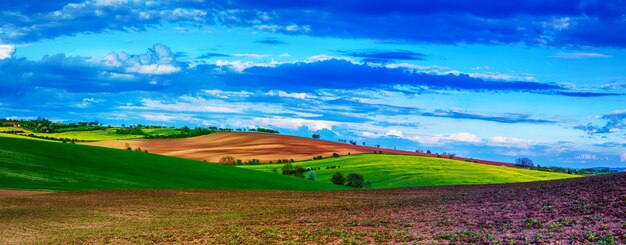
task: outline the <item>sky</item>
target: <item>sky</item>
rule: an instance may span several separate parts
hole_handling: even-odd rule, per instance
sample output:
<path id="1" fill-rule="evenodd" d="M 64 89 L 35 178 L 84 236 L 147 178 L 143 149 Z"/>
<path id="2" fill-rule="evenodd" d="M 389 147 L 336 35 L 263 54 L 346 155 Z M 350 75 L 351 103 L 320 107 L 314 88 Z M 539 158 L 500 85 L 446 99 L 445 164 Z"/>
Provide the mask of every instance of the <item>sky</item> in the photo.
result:
<path id="1" fill-rule="evenodd" d="M 626 0 L 574 1 L 570 0 L 486 1 L 353 0 L 339 1 L 316 0 L 288 1 L 283 0 L 169 1 L 102 0 L 48 1 L 0 1 L 0 117 L 25 119 L 43 117 L 62 122 L 98 120 L 111 125 L 216 126 L 238 128 L 268 127 L 283 133 L 308 137 L 315 133 L 327 140 L 354 140 L 362 144 L 409 150 L 426 150 L 455 153 L 460 156 L 511 162 L 520 157 L 526 157 L 541 165 L 581 168 L 599 166 L 626 167 Z"/>

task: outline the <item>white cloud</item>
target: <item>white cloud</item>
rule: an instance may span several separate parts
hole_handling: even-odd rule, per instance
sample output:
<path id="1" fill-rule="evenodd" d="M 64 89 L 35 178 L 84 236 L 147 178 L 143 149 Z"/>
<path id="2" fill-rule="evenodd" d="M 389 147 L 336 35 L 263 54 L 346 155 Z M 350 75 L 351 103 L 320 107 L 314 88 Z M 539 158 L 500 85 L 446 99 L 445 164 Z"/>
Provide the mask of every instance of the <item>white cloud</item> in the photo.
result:
<path id="1" fill-rule="evenodd" d="M 385 133 L 385 136 L 393 136 L 403 138 L 404 136 L 403 132 L 395 129 L 392 129 Z"/>
<path id="2" fill-rule="evenodd" d="M 175 73 L 180 71 L 181 69 L 179 65 L 175 60 L 174 55 L 166 45 L 156 44 L 145 53 L 138 55 L 131 55 L 123 52 L 119 53 L 114 52 L 107 55 L 99 62 L 107 66 L 127 68 L 124 71 L 129 72 L 143 74 L 151 74 L 155 75 Z"/>
<path id="3" fill-rule="evenodd" d="M 255 124 L 262 126 L 275 127 L 296 130 L 302 127 L 306 127 L 309 131 L 316 131 L 324 129 L 332 130 L 333 127 L 339 124 L 338 122 L 322 120 L 313 120 L 297 118 L 275 117 L 268 118 L 255 118 L 251 121 Z"/>
<path id="4" fill-rule="evenodd" d="M 528 148 L 538 142 L 531 140 L 515 138 L 500 136 L 495 136 L 497 137 L 493 137 L 488 140 L 488 144 L 494 146 L 512 147 L 521 148 Z"/>
<path id="5" fill-rule="evenodd" d="M 461 132 L 463 133 L 458 133 L 449 135 L 446 139 L 458 142 L 477 143 L 481 142 L 482 141 L 480 138 L 473 134 L 465 132 Z"/>
<path id="6" fill-rule="evenodd" d="M 187 96 L 181 96 L 178 100 L 168 103 L 160 100 L 146 99 L 141 100 L 142 106 L 137 106 L 129 105 L 118 107 L 121 109 L 144 110 L 158 110 L 183 112 L 207 112 L 230 113 L 239 113 L 239 110 L 230 106 L 226 103 L 222 101 L 212 100 L 207 100 L 202 98 Z"/>
<path id="7" fill-rule="evenodd" d="M 168 115 L 160 113 L 143 113 L 139 115 L 145 119 L 151 121 L 155 121 L 170 122 L 182 118 L 178 115 Z"/>
<path id="8" fill-rule="evenodd" d="M 180 68 L 169 64 L 152 64 L 148 65 L 139 65 L 127 68 L 126 71 L 131 72 L 133 72 L 143 74 L 154 74 L 152 75 L 168 74 L 178 72 L 180 71 Z"/>
<path id="9" fill-rule="evenodd" d="M 270 54 L 231 54 L 231 56 L 239 57 L 256 58 L 261 58 L 273 56 Z"/>
<path id="10" fill-rule="evenodd" d="M 597 155 L 593 154 L 580 154 L 575 157 L 576 159 L 585 160 L 598 160 L 598 159 Z"/>
<path id="11" fill-rule="evenodd" d="M 299 99 L 304 99 L 310 98 L 314 97 L 305 93 L 290 93 L 280 90 L 271 90 L 267 92 L 266 95 L 282 97 L 285 97 Z"/>
<path id="12" fill-rule="evenodd" d="M 4 59 L 11 58 L 15 51 L 15 46 L 11 45 L 4 44 L 0 44 L 0 60 Z"/>
<path id="13" fill-rule="evenodd" d="M 457 70 L 453 70 L 447 67 L 435 66 L 423 66 L 415 65 L 407 63 L 397 63 L 395 64 L 388 64 L 383 67 L 390 68 L 388 69 L 401 68 L 415 72 L 419 72 L 434 75 L 456 75 L 465 74 L 471 77 L 492 80 L 517 81 L 537 81 L 536 78 L 529 74 L 508 74 L 496 72 L 462 72 Z M 475 66 L 472 70 L 478 70 Z"/>
<path id="14" fill-rule="evenodd" d="M 620 156 L 620 161 L 622 162 L 626 162 L 626 151 L 624 154 L 623 152 Z"/>
<path id="15" fill-rule="evenodd" d="M 116 6 L 128 3 L 128 0 L 96 0 L 95 3 L 96 6 Z"/>
<path id="16" fill-rule="evenodd" d="M 612 56 L 604 54 L 599 53 L 585 52 L 560 52 L 562 53 L 557 53 L 551 56 L 549 56 L 550 58 L 571 59 L 577 59 L 596 58 L 611 58 Z"/>
<path id="17" fill-rule="evenodd" d="M 205 93 L 218 98 L 224 99 L 228 99 L 234 97 L 248 97 L 252 95 L 253 95 L 253 93 L 248 91 L 225 91 L 216 89 L 213 89 L 209 90 L 203 90 Z"/>
<path id="18" fill-rule="evenodd" d="M 284 64 L 284 62 L 278 62 L 274 60 L 272 60 L 269 62 L 253 62 L 237 60 L 233 61 L 221 60 L 217 60 L 215 64 L 220 67 L 227 67 L 235 71 L 240 72 L 248 68 L 253 67 L 274 67 L 281 64 Z"/>

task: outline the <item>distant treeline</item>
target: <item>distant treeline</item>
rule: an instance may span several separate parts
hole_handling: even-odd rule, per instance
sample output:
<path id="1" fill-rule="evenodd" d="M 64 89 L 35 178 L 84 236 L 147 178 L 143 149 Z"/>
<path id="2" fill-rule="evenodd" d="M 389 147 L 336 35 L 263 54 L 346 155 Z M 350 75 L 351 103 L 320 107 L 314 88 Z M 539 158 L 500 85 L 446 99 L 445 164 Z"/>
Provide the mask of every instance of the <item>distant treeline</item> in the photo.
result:
<path id="1" fill-rule="evenodd" d="M 178 132 L 173 133 L 153 134 L 146 133 L 143 129 L 154 129 L 162 128 L 166 129 L 169 127 L 161 126 L 144 125 L 140 124 L 127 126 L 122 123 L 121 127 L 115 129 L 116 134 L 135 135 L 140 135 L 146 138 L 182 138 L 199 136 L 219 132 L 227 132 L 238 131 L 243 132 L 247 131 L 252 132 L 271 133 L 278 134 L 280 131 L 266 128 L 240 129 L 209 127 L 202 127 L 190 128 L 186 126 L 180 128 L 170 127 L 168 128 Z M 63 123 L 53 122 L 44 118 L 39 117 L 33 120 L 0 119 L 0 126 L 18 126 L 36 133 L 58 133 L 74 131 L 88 131 L 108 129 L 113 127 L 102 125 L 99 121 L 87 122 Z M 7 133 L 24 133 L 24 131 L 18 132 L 6 132 Z"/>
<path id="2" fill-rule="evenodd" d="M 22 120 L 0 119 L 0 126 L 15 126 L 19 125 L 22 129 L 23 128 L 39 133 L 57 133 L 73 131 L 88 131 L 104 129 L 109 127 L 102 126 L 99 121 L 87 122 L 82 122 L 70 123 L 66 124 L 53 122 L 47 119 L 40 117 L 34 120 Z"/>
<path id="3" fill-rule="evenodd" d="M 538 165 L 536 166 L 527 166 L 519 165 L 518 163 L 517 167 L 522 168 L 541 171 L 552 172 L 571 174 L 587 176 L 592 175 L 608 174 L 613 173 L 617 173 L 618 171 L 617 170 L 605 169 L 597 169 L 591 168 L 577 169 L 557 167 L 550 167 Z"/>

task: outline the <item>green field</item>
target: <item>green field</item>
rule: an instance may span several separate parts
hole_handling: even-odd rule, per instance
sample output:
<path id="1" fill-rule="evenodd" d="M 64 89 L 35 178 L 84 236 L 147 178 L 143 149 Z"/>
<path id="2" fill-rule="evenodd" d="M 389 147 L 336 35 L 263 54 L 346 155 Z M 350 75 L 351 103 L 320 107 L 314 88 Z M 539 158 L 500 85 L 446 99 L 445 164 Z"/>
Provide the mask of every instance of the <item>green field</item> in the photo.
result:
<path id="1" fill-rule="evenodd" d="M 114 140 L 136 139 L 145 137 L 141 135 L 123 134 L 116 134 L 116 128 L 109 128 L 100 130 L 80 131 L 73 131 L 57 133 L 36 133 L 26 129 L 21 128 L 7 127 L 0 127 L 0 137 L 20 138 L 37 139 L 39 138 L 29 137 L 24 135 L 16 134 L 2 133 L 2 131 L 6 131 L 17 130 L 24 131 L 24 134 L 30 134 L 32 133 L 38 136 L 47 136 L 53 138 L 64 138 L 75 139 L 81 141 L 91 141 Z M 151 129 L 146 133 L 149 135 L 155 134 L 161 132 L 158 130 L 170 130 L 168 129 Z"/>
<path id="2" fill-rule="evenodd" d="M 323 190 L 344 189 L 339 186 L 258 171 L 145 153 L 88 146 L 12 138 L 0 137 L 0 188 L 44 190 L 81 190 L 104 189 L 257 189 L 280 190 Z"/>
<path id="3" fill-rule="evenodd" d="M 296 162 L 294 166 L 317 168 L 322 168 L 316 171 L 317 181 L 330 183 L 331 175 L 338 171 L 345 176 L 352 172 L 364 175 L 366 181 L 371 181 L 371 188 L 387 188 L 421 186 L 459 185 L 476 184 L 487 184 L 525 182 L 580 177 L 573 175 L 522 169 L 481 164 L 448 159 L 427 157 L 399 155 L 375 154 L 365 154 L 359 155 L 345 156 L 314 161 Z M 271 172 L 276 168 L 279 173 L 282 165 L 277 164 L 269 165 L 240 165 L 241 168 Z M 325 169 L 331 166 L 340 167 L 333 169 Z"/>

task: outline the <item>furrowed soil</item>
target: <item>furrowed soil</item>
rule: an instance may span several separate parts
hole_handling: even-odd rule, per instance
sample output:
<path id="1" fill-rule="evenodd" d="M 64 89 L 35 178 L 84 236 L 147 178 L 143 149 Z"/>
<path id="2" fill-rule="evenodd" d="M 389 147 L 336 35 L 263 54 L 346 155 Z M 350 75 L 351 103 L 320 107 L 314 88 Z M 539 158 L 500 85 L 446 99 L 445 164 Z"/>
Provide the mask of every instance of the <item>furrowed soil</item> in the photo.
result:
<path id="1" fill-rule="evenodd" d="M 37 191 L 32 191 L 18 190 L 4 189 L 0 189 L 0 198 L 6 197 L 10 197 L 25 196 L 29 195 L 46 194 L 51 192 Z"/>
<path id="2" fill-rule="evenodd" d="M 479 243 L 587 243 L 610 244 L 626 243 L 626 173 L 542 182 L 493 185 L 433 187 L 330 192 L 190 190 L 92 191 L 71 192 L 6 198 L 0 199 L 0 244 L 39 243 L 216 243 L 259 244 L 291 242 L 313 244 L 374 243 L 451 243 L 456 244 Z"/>
<path id="3" fill-rule="evenodd" d="M 280 159 L 309 160 L 316 156 L 331 157 L 335 152 L 341 155 L 377 152 L 381 151 L 387 154 L 395 154 L 414 155 L 436 157 L 432 154 L 421 153 L 348 144 L 300 137 L 276 134 L 237 132 L 221 132 L 192 138 L 170 139 L 154 139 L 120 140 L 80 143 L 82 144 L 121 149 L 126 149 L 128 145 L 133 149 L 139 148 L 157 154 L 203 161 L 216 162 L 223 156 L 232 156 L 245 162 L 252 159 L 257 159 L 263 162 L 276 161 Z M 468 158 L 456 157 L 455 159 L 463 161 L 469 160 L 484 164 L 513 167 L 512 164 Z"/>

